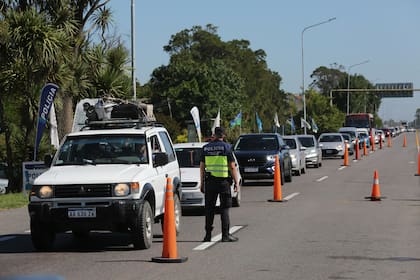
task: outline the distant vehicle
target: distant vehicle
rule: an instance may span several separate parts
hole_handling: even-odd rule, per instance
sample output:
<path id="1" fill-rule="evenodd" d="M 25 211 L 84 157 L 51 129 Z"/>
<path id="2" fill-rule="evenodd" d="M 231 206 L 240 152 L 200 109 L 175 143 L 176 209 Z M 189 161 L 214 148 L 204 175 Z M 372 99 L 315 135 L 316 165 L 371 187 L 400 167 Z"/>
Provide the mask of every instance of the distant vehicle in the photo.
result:
<path id="1" fill-rule="evenodd" d="M 314 135 L 309 134 L 303 135 L 296 135 L 303 146 L 306 147 L 305 153 L 306 161 L 306 166 L 313 166 L 317 168 L 321 166 L 322 166 L 322 151 L 317 140 Z"/>
<path id="2" fill-rule="evenodd" d="M 354 147 L 356 144 L 356 138 L 359 139 L 359 134 L 356 127 L 342 127 L 340 128 L 339 128 L 338 132 L 342 133 L 346 133 L 351 135 L 351 143 L 348 144 L 350 144 Z M 360 144 L 359 142 L 359 146 L 360 148 Z"/>
<path id="3" fill-rule="evenodd" d="M 322 133 L 319 137 L 318 141 L 319 141 L 322 150 L 322 154 L 323 158 L 326 157 L 344 157 L 345 145 L 345 140 L 341 133 Z"/>
<path id="4" fill-rule="evenodd" d="M 299 176 L 302 174 L 306 173 L 306 166 L 305 153 L 306 147 L 303 146 L 300 141 L 296 135 L 286 135 L 288 136 L 283 136 L 283 140 L 285 141 L 286 145 L 288 145 L 292 163 L 292 169 L 297 176 Z"/>
<path id="5" fill-rule="evenodd" d="M 201 208 L 205 206 L 204 194 L 201 193 L 200 176 L 200 161 L 202 153 L 202 148 L 207 142 L 191 142 L 189 143 L 182 143 L 174 144 L 174 147 L 181 171 L 181 181 L 183 190 L 181 200 L 181 207 L 186 209 L 189 208 Z M 237 192 L 234 191 L 234 182 L 232 182 L 231 190 L 232 192 L 232 207 L 239 207 L 241 199 L 241 190 L 240 186 Z M 239 166 L 235 158 L 236 167 L 239 178 L 239 184 L 242 185 L 242 180 L 239 169 Z M 220 205 L 220 201 L 218 201 L 216 205 Z"/>
<path id="6" fill-rule="evenodd" d="M 355 146 L 355 142 L 351 142 L 353 141 L 354 141 L 354 140 L 350 134 L 346 133 L 342 132 L 344 133 L 341 133 L 345 140 L 345 141 L 347 144 L 349 155 L 353 155 L 354 154 Z"/>
<path id="7" fill-rule="evenodd" d="M 6 175 L 6 169 L 7 165 L 4 163 L 0 163 L 0 195 L 3 194 L 5 194 L 7 191 L 8 186 L 9 182 L 8 178 Z"/>
<path id="8" fill-rule="evenodd" d="M 385 143 L 385 136 L 386 138 L 384 131 L 379 129 L 376 130 L 376 134 L 378 137 L 378 143 L 380 138 L 381 139 L 383 143 L 384 141 Z"/>
<path id="9" fill-rule="evenodd" d="M 361 132 L 359 133 L 361 148 L 363 148 L 363 142 L 367 143 L 366 144 L 366 147 L 369 148 L 370 148 L 371 143 L 370 140 L 370 136 L 366 133 L 368 132 Z"/>
<path id="10" fill-rule="evenodd" d="M 381 129 L 383 132 L 385 137 L 389 137 L 391 134 L 391 132 L 389 128 L 381 128 Z"/>
<path id="11" fill-rule="evenodd" d="M 281 171 L 281 182 L 292 182 L 292 165 L 290 153 L 288 148 L 281 136 L 277 133 L 260 133 L 258 134 L 243 134 L 239 136 L 234 145 L 233 148 L 235 155 L 238 161 L 243 183 L 249 179 L 274 179 L 274 174 L 275 158 L 278 154 Z"/>

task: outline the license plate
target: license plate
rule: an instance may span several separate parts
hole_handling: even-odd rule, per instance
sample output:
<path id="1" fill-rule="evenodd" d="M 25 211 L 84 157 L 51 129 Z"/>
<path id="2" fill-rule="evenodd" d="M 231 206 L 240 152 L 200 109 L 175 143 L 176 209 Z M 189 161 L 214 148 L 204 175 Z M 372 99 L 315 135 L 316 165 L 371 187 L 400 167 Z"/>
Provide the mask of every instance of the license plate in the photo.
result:
<path id="1" fill-rule="evenodd" d="M 71 218 L 95 218 L 96 216 L 96 208 L 71 208 L 73 209 L 68 209 L 68 217 Z"/>
<path id="2" fill-rule="evenodd" d="M 245 167 L 244 170 L 244 172 L 250 173 L 253 172 L 258 172 L 258 167 Z"/>
<path id="3" fill-rule="evenodd" d="M 326 153 L 328 154 L 332 154 L 334 152 L 331 150 L 327 150 Z"/>

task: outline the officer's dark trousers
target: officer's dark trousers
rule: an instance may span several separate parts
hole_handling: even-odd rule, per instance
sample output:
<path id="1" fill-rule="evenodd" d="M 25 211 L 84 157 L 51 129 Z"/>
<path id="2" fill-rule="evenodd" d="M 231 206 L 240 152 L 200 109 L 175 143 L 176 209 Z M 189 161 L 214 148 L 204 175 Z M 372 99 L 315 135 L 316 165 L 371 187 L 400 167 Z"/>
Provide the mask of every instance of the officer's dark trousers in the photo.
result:
<path id="1" fill-rule="evenodd" d="M 205 222 L 206 220 L 205 229 L 207 234 L 211 233 L 213 226 L 214 219 L 216 207 L 216 202 L 219 195 L 220 202 L 220 209 L 222 232 L 222 236 L 228 236 L 229 234 L 230 221 L 229 214 L 229 209 L 232 205 L 231 190 L 230 184 L 230 180 L 226 179 L 206 179 L 205 188 Z"/>

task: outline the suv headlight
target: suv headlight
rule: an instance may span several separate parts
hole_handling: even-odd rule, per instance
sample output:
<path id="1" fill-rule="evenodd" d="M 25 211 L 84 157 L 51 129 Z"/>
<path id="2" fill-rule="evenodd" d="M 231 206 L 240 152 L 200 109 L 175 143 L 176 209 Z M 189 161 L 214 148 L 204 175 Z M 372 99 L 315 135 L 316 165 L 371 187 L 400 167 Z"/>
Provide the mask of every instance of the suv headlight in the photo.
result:
<path id="1" fill-rule="evenodd" d="M 275 156 L 277 155 L 267 155 L 267 157 L 266 157 L 268 161 L 274 161 L 275 160 Z"/>
<path id="2" fill-rule="evenodd" d="M 126 183 L 119 183 L 114 186 L 114 195 L 119 197 L 123 196 L 127 196 L 130 192 L 130 188 L 128 184 Z"/>
<path id="3" fill-rule="evenodd" d="M 41 186 L 38 191 L 38 197 L 43 199 L 47 198 L 51 198 L 53 195 L 53 190 L 52 186 L 44 185 L 45 186 Z"/>

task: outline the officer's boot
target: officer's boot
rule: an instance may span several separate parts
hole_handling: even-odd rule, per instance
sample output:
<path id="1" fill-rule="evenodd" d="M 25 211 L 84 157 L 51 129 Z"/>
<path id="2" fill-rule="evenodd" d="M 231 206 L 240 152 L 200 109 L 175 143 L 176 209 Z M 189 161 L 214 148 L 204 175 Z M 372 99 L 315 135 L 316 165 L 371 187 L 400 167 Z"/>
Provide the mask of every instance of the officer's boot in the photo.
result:
<path id="1" fill-rule="evenodd" d="M 221 209 L 221 214 L 222 232 L 222 242 L 234 242 L 238 241 L 238 238 L 233 236 L 229 233 L 230 225 L 229 212 L 229 208 L 224 208 L 226 209 Z"/>
<path id="2" fill-rule="evenodd" d="M 211 240 L 212 235 L 211 234 L 213 227 L 209 228 L 206 228 L 206 232 L 205 236 L 203 240 L 203 242 L 210 242 Z"/>

